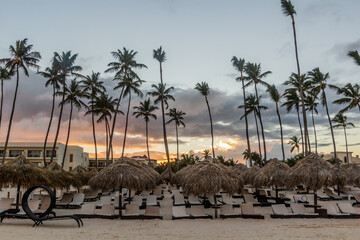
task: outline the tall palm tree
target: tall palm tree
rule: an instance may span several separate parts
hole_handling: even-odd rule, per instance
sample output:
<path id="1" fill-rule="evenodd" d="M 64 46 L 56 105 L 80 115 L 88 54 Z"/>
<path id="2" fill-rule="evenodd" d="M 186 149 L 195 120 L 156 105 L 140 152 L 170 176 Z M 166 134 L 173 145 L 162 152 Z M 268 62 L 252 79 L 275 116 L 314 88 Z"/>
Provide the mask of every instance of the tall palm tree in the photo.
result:
<path id="1" fill-rule="evenodd" d="M 149 146 L 148 140 L 149 136 L 148 131 L 148 124 L 150 120 L 150 118 L 157 119 L 157 117 L 153 112 L 160 108 L 151 104 L 151 102 L 150 98 L 147 99 L 143 101 L 145 102 L 140 102 L 140 104 L 139 106 L 135 106 L 134 109 L 137 110 L 133 112 L 133 114 L 136 118 L 143 117 L 145 121 L 146 125 L 146 140 L 147 152 L 148 162 L 149 166 L 151 164 Z"/>
<path id="2" fill-rule="evenodd" d="M 67 136 L 64 151 L 62 163 L 62 167 L 64 167 L 65 160 L 67 149 L 69 139 L 70 135 L 72 116 L 73 112 L 73 108 L 74 106 L 80 110 L 82 106 L 86 107 L 86 105 L 82 100 L 83 97 L 84 99 L 84 95 L 80 82 L 77 82 L 76 79 L 73 79 L 70 84 L 70 85 L 66 87 L 64 100 L 60 103 L 61 105 L 70 104 L 70 112 L 69 119 Z"/>
<path id="3" fill-rule="evenodd" d="M 243 97 L 243 101 L 245 104 L 246 98 L 245 89 L 245 85 L 244 80 L 245 80 L 244 76 L 245 64 L 245 60 L 241 58 L 236 58 L 234 55 L 232 59 L 231 59 L 233 66 L 236 70 L 240 72 L 240 77 L 236 78 L 236 81 L 241 81 L 242 85 Z M 250 152 L 251 152 L 251 147 L 249 134 L 248 123 L 247 114 L 245 117 L 245 124 L 247 143 L 247 147 L 249 151 Z M 250 153 L 249 155 L 250 166 L 252 166 L 252 157 Z M 245 106 L 244 110 L 246 113 L 246 105 L 243 106 Z"/>
<path id="4" fill-rule="evenodd" d="M 178 169 L 179 153 L 179 149 L 178 126 L 183 125 L 181 126 L 185 127 L 185 123 L 183 122 L 184 118 L 183 116 L 187 114 L 186 113 L 182 111 L 175 109 L 177 108 L 171 108 L 168 113 L 165 114 L 170 117 L 170 120 L 165 124 L 170 124 L 171 122 L 175 122 L 176 132 L 177 151 L 177 156 L 176 163 L 177 171 Z"/>
<path id="5" fill-rule="evenodd" d="M 283 97 L 287 100 L 281 105 L 283 108 L 283 105 L 286 109 L 288 113 L 293 110 L 295 109 L 297 113 L 298 122 L 300 130 L 301 135 L 302 153 L 304 156 L 304 149 L 305 151 L 304 144 L 304 137 L 302 129 L 302 126 L 300 118 L 300 100 L 298 94 L 294 91 L 290 91 L 292 92 L 286 92 L 284 96 Z"/>
<path id="6" fill-rule="evenodd" d="M 171 100 L 175 101 L 175 99 L 170 93 L 170 92 L 175 89 L 172 87 L 166 88 L 166 84 L 160 83 L 158 85 L 152 84 L 153 91 L 147 93 L 147 95 L 149 95 L 153 97 L 155 97 L 154 103 L 156 104 L 160 103 L 161 105 L 162 115 L 163 131 L 163 135 L 165 148 L 168 164 L 168 165 L 169 170 L 171 166 L 170 163 L 170 159 L 166 131 L 165 110 L 165 106 L 167 110 L 168 108 L 168 101 Z M 169 171 L 169 177 L 171 180 L 171 171 Z"/>
<path id="7" fill-rule="evenodd" d="M 80 82 L 82 85 L 84 96 L 89 99 L 90 99 L 90 107 L 89 105 L 90 110 L 93 110 L 93 106 L 94 100 L 98 94 L 103 94 L 106 90 L 104 86 L 103 87 L 104 82 L 99 80 L 100 78 L 100 74 L 99 72 L 95 73 L 93 71 L 91 75 L 87 75 L 82 77 L 83 80 Z M 95 125 L 94 114 L 92 111 L 91 115 L 93 134 L 93 138 L 95 150 L 95 153 L 96 169 L 98 165 L 97 153 L 97 149 L 96 136 Z"/>
<path id="8" fill-rule="evenodd" d="M 105 72 L 115 73 L 115 77 L 114 80 L 123 80 L 130 75 L 134 78 L 140 80 L 140 79 L 134 70 L 136 69 L 147 68 L 147 66 L 143 64 L 137 62 L 135 59 L 137 52 L 133 50 L 129 50 L 125 48 L 121 50 L 119 49 L 115 52 L 111 52 L 112 56 L 115 58 L 116 62 L 111 62 L 108 64 L 108 68 Z M 116 107 L 116 111 L 115 111 L 111 129 L 109 139 L 109 146 L 112 150 L 112 144 L 116 121 L 117 114 L 119 110 L 120 103 L 123 96 L 125 85 L 124 85 L 121 90 Z M 109 153 L 107 156 L 107 161 L 109 158 Z"/>
<path id="9" fill-rule="evenodd" d="M 122 88 L 124 89 L 123 93 L 123 97 L 129 96 L 128 101 L 128 106 L 126 116 L 125 128 L 123 144 L 121 159 L 122 158 L 124 157 L 125 146 L 127 133 L 128 123 L 129 114 L 131 102 L 131 94 L 132 92 L 138 96 L 142 97 L 144 95 L 143 94 L 140 89 L 139 89 L 143 82 L 145 82 L 145 81 L 138 79 L 131 74 L 130 74 L 122 79 L 114 89 Z"/>
<path id="10" fill-rule="evenodd" d="M 331 133 L 334 152 L 334 156 L 335 160 L 337 159 L 336 148 L 335 139 L 333 131 L 333 128 L 329 112 L 328 107 L 325 89 L 328 85 L 326 81 L 330 78 L 330 77 L 329 73 L 323 74 L 320 70 L 319 68 L 315 68 L 307 74 L 310 76 L 312 87 L 313 85 L 312 91 L 316 97 L 320 94 L 320 96 L 321 102 L 323 107 L 325 107 L 330 127 Z"/>
<path id="11" fill-rule="evenodd" d="M 296 32 L 294 15 L 296 15 L 296 13 L 295 9 L 290 0 L 281 0 L 281 5 L 282 11 L 285 16 L 290 16 L 292 20 L 293 33 L 295 50 L 296 59 L 297 67 L 297 76 L 301 76 L 301 75 L 298 52 Z M 302 109 L 304 127 L 305 143 L 305 155 L 309 154 L 308 153 L 307 145 L 308 127 L 306 113 L 304 99 L 304 93 L 302 85 L 301 84 L 299 90 Z"/>
<path id="12" fill-rule="evenodd" d="M 161 84 L 163 84 L 162 67 L 162 63 L 166 61 L 166 52 L 164 51 L 163 50 L 161 46 L 156 50 L 154 48 L 153 53 L 153 58 L 155 59 L 159 62 L 160 68 L 160 80 Z"/>
<path id="13" fill-rule="evenodd" d="M 255 93 L 258 103 L 260 103 L 259 98 L 257 87 L 258 83 L 265 86 L 269 86 L 268 85 L 265 81 L 261 80 L 267 76 L 267 75 L 271 74 L 271 71 L 262 72 L 261 69 L 261 64 L 251 63 L 247 63 L 245 66 L 245 71 L 248 75 L 246 79 L 249 81 L 246 85 L 246 87 L 252 84 L 254 84 L 255 89 Z M 266 163 L 267 157 L 266 145 L 264 129 L 262 119 L 261 111 L 258 105 L 258 115 L 261 128 L 263 142 L 264 154 L 264 160 Z"/>
<path id="14" fill-rule="evenodd" d="M 207 83 L 206 82 L 196 83 L 195 89 L 199 91 L 199 93 L 205 97 L 205 100 L 207 105 L 210 121 L 211 130 L 212 144 L 212 150 L 213 160 L 215 160 L 214 140 L 213 128 L 212 117 L 210 108 L 208 100 L 208 96 L 210 93 L 210 89 Z"/>
<path id="15" fill-rule="evenodd" d="M 210 150 L 206 149 L 202 151 L 204 152 L 200 153 L 203 155 L 204 160 L 206 160 L 207 161 L 210 157 Z"/>
<path id="16" fill-rule="evenodd" d="M 62 52 L 60 56 L 60 54 L 56 52 L 54 53 L 53 62 L 53 68 L 58 69 L 63 79 L 62 80 L 62 98 L 61 102 L 65 101 L 66 89 L 67 85 L 66 82 L 66 78 L 72 75 L 77 75 L 77 72 L 81 71 L 83 69 L 79 66 L 74 64 L 78 56 L 78 54 L 71 54 L 71 50 L 67 52 Z M 50 162 L 52 162 L 55 155 L 55 150 L 59 133 L 60 129 L 63 110 L 63 104 L 60 104 L 60 108 L 58 122 L 53 147 L 52 149 Z"/>
<path id="17" fill-rule="evenodd" d="M 331 120 L 335 123 L 334 128 L 341 127 L 344 129 L 344 133 L 346 146 L 346 158 L 348 165 L 349 163 L 348 145 L 347 140 L 346 127 L 351 126 L 351 127 L 355 127 L 355 125 L 353 123 L 349 122 L 347 122 L 347 117 L 342 114 L 343 113 L 339 113 L 335 115 L 335 117 Z"/>
<path id="18" fill-rule="evenodd" d="M 308 94 L 305 98 L 306 111 L 310 111 L 312 114 L 312 122 L 314 134 L 315 142 L 315 152 L 317 155 L 317 137 L 315 124 L 314 117 L 314 111 L 317 115 L 318 113 L 317 107 L 318 105 L 317 98 L 311 94 Z"/>
<path id="19" fill-rule="evenodd" d="M 50 68 L 46 68 L 45 71 L 39 72 L 40 75 L 45 78 L 48 79 L 45 85 L 47 87 L 51 85 L 53 89 L 52 98 L 52 104 L 49 122 L 44 142 L 43 151 L 43 162 L 44 166 L 47 166 L 46 157 L 46 151 L 47 141 L 51 127 L 54 111 L 56 94 L 59 89 L 63 79 L 59 72 L 59 70 L 53 66 Z"/>
<path id="20" fill-rule="evenodd" d="M 28 68 L 34 68 L 37 70 L 39 70 L 37 63 L 41 58 L 40 52 L 35 52 L 31 51 L 34 45 L 28 45 L 28 40 L 26 37 L 25 39 L 16 41 L 16 46 L 10 45 L 9 49 L 11 57 L 9 58 L 0 59 L 0 64 L 4 64 L 11 74 L 16 72 L 16 84 L 11 113 L 10 116 L 8 129 L 4 148 L 4 152 L 2 162 L 2 164 L 5 164 L 5 158 L 11 130 L 12 122 L 14 114 L 19 84 L 19 69 L 22 69 L 25 75 L 29 78 Z"/>
<path id="21" fill-rule="evenodd" d="M 240 119 L 242 119 L 246 116 L 252 113 L 254 114 L 254 116 L 256 127 L 258 141 L 258 145 L 260 157 L 262 159 L 261 143 L 260 138 L 258 123 L 259 112 L 258 109 L 262 109 L 266 110 L 267 108 L 266 106 L 262 106 L 257 99 L 255 95 L 251 94 L 247 96 L 245 100 L 245 104 L 243 105 L 238 106 L 239 109 L 245 109 L 246 107 L 246 110 L 244 114 Z M 261 95 L 259 98 L 260 101 L 261 97 Z"/>
<path id="22" fill-rule="evenodd" d="M 108 143 L 109 137 L 110 128 L 109 121 L 111 120 L 112 116 L 115 112 L 116 107 L 118 99 L 114 99 L 110 96 L 104 92 L 99 96 L 95 97 L 90 104 L 92 107 L 92 109 L 89 108 L 87 112 L 86 111 L 86 115 L 90 114 L 94 114 L 95 116 L 99 116 L 99 118 L 95 121 L 98 123 L 105 122 L 105 126 L 106 146 L 106 152 L 107 156 L 110 151 L 109 146 L 109 141 Z M 109 158 L 106 163 L 106 165 L 110 165 Z M 124 114 L 120 111 L 119 112 L 120 114 Z"/>
<path id="23" fill-rule="evenodd" d="M 278 105 L 280 101 L 281 97 L 281 96 L 278 91 L 275 85 L 269 85 L 267 91 L 268 92 L 272 100 L 275 102 L 276 110 L 278 117 L 280 127 L 281 141 L 282 150 L 283 160 L 284 161 L 286 160 L 285 157 L 284 147 L 283 136 L 282 124 L 280 115 L 279 111 L 279 107 Z"/>
<path id="24" fill-rule="evenodd" d="M 0 129 L 1 127 L 2 118 L 3 102 L 3 96 L 4 98 L 3 89 L 4 81 L 6 80 L 10 80 L 12 75 L 11 74 L 8 70 L 9 69 L 3 68 L 5 67 L 0 66 L 0 74 L 1 88 L 1 92 L 0 109 Z"/>
<path id="25" fill-rule="evenodd" d="M 349 51 L 348 54 L 349 57 L 353 58 L 353 59 L 355 63 L 355 64 L 360 65 L 360 56 L 357 50 L 353 51 Z"/>
<path id="26" fill-rule="evenodd" d="M 300 142 L 298 137 L 296 136 L 292 136 L 294 137 L 291 137 L 289 142 L 287 143 L 292 146 L 291 150 L 291 154 L 296 148 L 297 150 L 298 155 L 299 153 L 299 142 Z"/>
<path id="27" fill-rule="evenodd" d="M 350 82 L 343 87 L 342 88 L 334 86 L 329 86 L 337 90 L 337 94 L 340 95 L 345 96 L 332 102 L 335 104 L 341 104 L 339 105 L 347 104 L 347 106 L 338 112 L 342 113 L 346 112 L 356 107 L 360 110 L 360 86 L 357 84 L 352 85 Z"/>

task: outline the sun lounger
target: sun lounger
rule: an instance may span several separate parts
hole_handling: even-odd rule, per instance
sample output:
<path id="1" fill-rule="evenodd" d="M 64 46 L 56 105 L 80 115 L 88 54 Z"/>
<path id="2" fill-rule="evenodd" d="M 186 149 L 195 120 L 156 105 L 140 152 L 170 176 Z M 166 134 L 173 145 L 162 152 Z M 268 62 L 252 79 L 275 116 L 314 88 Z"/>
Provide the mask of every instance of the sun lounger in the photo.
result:
<path id="1" fill-rule="evenodd" d="M 4 213 L 10 209 L 11 208 L 11 204 L 14 202 L 14 198 L 1 198 L 0 201 L 0 214 L 3 213 Z"/>
<path id="2" fill-rule="evenodd" d="M 253 195 L 251 194 L 243 194 L 244 202 L 247 203 L 253 203 L 254 206 L 270 206 L 271 204 L 272 203 L 266 202 L 259 202 L 255 200 Z"/>
<path id="3" fill-rule="evenodd" d="M 157 200 L 157 197 L 154 195 L 149 195 L 147 198 L 146 202 L 146 206 L 160 206 L 160 204 Z"/>
<path id="4" fill-rule="evenodd" d="M 324 190 L 326 195 L 327 195 L 333 200 L 341 200 L 344 198 L 340 196 L 334 194 L 333 191 L 327 188 L 325 188 L 325 190 Z"/>
<path id="5" fill-rule="evenodd" d="M 41 200 L 39 199 L 29 199 L 28 201 L 28 205 L 29 209 L 33 212 L 39 210 Z M 27 214 L 23 211 L 25 210 L 21 210 L 16 214 L 21 215 L 25 215 Z"/>
<path id="6" fill-rule="evenodd" d="M 192 206 L 191 208 L 191 212 L 190 216 L 195 219 L 196 218 L 204 218 L 204 219 L 208 218 L 212 219 L 212 216 L 208 214 L 205 213 L 205 209 L 204 206 L 196 205 L 198 206 Z"/>
<path id="7" fill-rule="evenodd" d="M 74 196 L 74 193 L 64 193 L 62 197 L 59 202 L 56 203 L 56 206 L 59 207 L 63 207 L 68 205 L 72 200 Z"/>
<path id="8" fill-rule="evenodd" d="M 296 213 L 290 213 L 286 207 L 285 204 L 275 204 L 271 205 L 274 214 L 270 214 L 271 218 L 298 218 L 302 216 Z"/>
<path id="9" fill-rule="evenodd" d="M 185 206 L 173 206 L 172 209 L 172 218 L 173 220 L 180 219 L 190 219 L 191 217 L 190 215 L 186 213 L 186 209 Z"/>
<path id="10" fill-rule="evenodd" d="M 233 206 L 231 205 L 222 205 L 220 209 L 220 218 L 236 218 L 241 217 L 243 216 L 239 213 L 234 211 Z"/>
<path id="11" fill-rule="evenodd" d="M 86 202 L 93 201 L 97 201 L 95 200 L 99 199 L 98 190 L 92 190 L 90 191 L 85 193 L 85 197 L 84 201 Z"/>
<path id="12" fill-rule="evenodd" d="M 139 205 L 137 204 L 127 204 L 126 206 L 125 213 L 123 214 L 121 218 L 124 219 L 141 219 L 141 215 L 139 213 Z"/>
<path id="13" fill-rule="evenodd" d="M 154 194 L 157 198 L 157 200 L 162 200 L 164 198 L 163 194 L 163 190 L 160 188 L 156 188 L 153 192 L 153 196 Z"/>
<path id="14" fill-rule="evenodd" d="M 132 200 L 133 201 L 130 201 L 131 204 L 135 204 L 138 205 L 139 208 L 144 209 L 145 207 L 145 203 L 143 201 L 142 196 L 136 195 L 135 195 Z"/>
<path id="15" fill-rule="evenodd" d="M 118 215 L 115 215 L 115 206 L 110 204 L 103 204 L 100 210 L 99 210 L 95 213 L 95 217 L 98 218 L 102 218 L 113 219 L 118 217 Z"/>
<path id="16" fill-rule="evenodd" d="M 243 218 L 249 218 L 260 219 L 264 219 L 264 216 L 259 213 L 256 213 L 254 210 L 253 204 L 251 203 L 244 203 L 242 204 L 241 205 L 241 214 Z"/>
<path id="17" fill-rule="evenodd" d="M 360 193 L 357 193 L 353 194 L 353 196 L 355 200 L 355 202 L 351 205 L 354 205 L 352 206 L 360 204 Z"/>
<path id="18" fill-rule="evenodd" d="M 143 219 L 161 219 L 162 221 L 163 217 L 161 216 L 160 215 L 160 207 L 158 206 L 146 206 L 145 215 L 144 214 Z"/>
<path id="19" fill-rule="evenodd" d="M 215 206 L 215 203 L 213 197 L 209 197 L 211 198 L 208 198 L 209 202 L 210 202 L 211 206 Z M 216 201 L 217 206 L 219 206 L 223 205 L 222 201 L 221 203 L 217 198 Z"/>
<path id="20" fill-rule="evenodd" d="M 326 195 L 320 190 L 318 190 L 317 193 L 317 198 L 323 201 L 330 200 L 331 198 L 327 195 Z"/>
<path id="21" fill-rule="evenodd" d="M 110 206 L 111 202 L 111 196 L 102 196 L 100 199 L 100 203 L 96 206 L 100 208 L 104 205 L 107 204 L 109 204 Z"/>
<path id="22" fill-rule="evenodd" d="M 337 203 L 338 206 L 341 212 L 343 213 L 352 215 L 355 218 L 359 218 L 360 216 L 360 215 L 356 210 L 351 204 L 352 203 L 345 202 L 347 203 Z"/>
<path id="23" fill-rule="evenodd" d="M 189 195 L 188 198 L 187 203 L 190 205 L 202 205 L 202 204 L 198 196 L 193 195 Z"/>
<path id="24" fill-rule="evenodd" d="M 185 201 L 184 196 L 181 194 L 176 194 L 175 196 L 174 194 L 173 205 L 174 206 L 181 206 L 186 204 Z"/>
<path id="25" fill-rule="evenodd" d="M 299 203 L 308 204 L 309 202 L 306 196 L 307 195 L 299 196 L 294 195 L 293 198 L 295 203 Z"/>
<path id="26" fill-rule="evenodd" d="M 352 216 L 348 213 L 339 213 L 336 206 L 333 204 L 329 203 L 327 204 L 321 204 L 323 205 L 321 206 L 327 210 L 327 214 L 329 218 L 352 218 Z"/>
<path id="27" fill-rule="evenodd" d="M 80 208 L 81 206 L 84 202 L 85 194 L 83 193 L 78 193 L 76 194 L 75 194 L 73 199 L 72 202 L 71 202 L 66 206 L 70 207 L 75 208 Z"/>
<path id="28" fill-rule="evenodd" d="M 222 199 L 222 203 L 235 206 L 239 207 L 240 205 L 235 202 L 233 198 L 229 195 L 225 193 L 221 193 Z"/>
<path id="29" fill-rule="evenodd" d="M 306 218 L 314 218 L 319 217 L 319 214 L 317 213 L 311 213 L 307 212 L 305 207 L 304 204 L 298 203 L 291 203 L 290 206 L 292 211 L 297 214 L 301 215 L 301 217 Z"/>

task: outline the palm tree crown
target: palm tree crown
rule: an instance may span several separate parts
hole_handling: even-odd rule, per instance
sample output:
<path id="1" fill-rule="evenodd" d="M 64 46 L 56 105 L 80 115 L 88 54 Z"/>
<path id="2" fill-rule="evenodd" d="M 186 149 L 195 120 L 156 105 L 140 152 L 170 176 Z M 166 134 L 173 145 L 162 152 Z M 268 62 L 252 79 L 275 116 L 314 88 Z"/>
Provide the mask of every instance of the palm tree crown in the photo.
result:
<path id="1" fill-rule="evenodd" d="M 101 94 L 106 91 L 105 87 L 103 86 L 104 82 L 102 81 L 100 81 L 100 74 L 99 72 L 95 73 L 93 71 L 91 75 L 89 75 L 83 76 L 83 80 L 81 82 L 84 94 L 87 98 L 94 98 L 97 94 Z"/>
<path id="2" fill-rule="evenodd" d="M 360 56 L 357 50 L 353 51 L 349 51 L 348 54 L 349 57 L 353 58 L 354 62 L 358 65 L 360 65 Z"/>
<path id="3" fill-rule="evenodd" d="M 339 114 L 336 114 L 332 120 L 332 121 L 337 124 L 333 125 L 333 128 L 343 127 L 352 126 L 350 127 L 355 127 L 355 125 L 353 123 L 349 122 L 347 122 L 347 116 L 346 116 L 341 113 L 337 113 Z"/>
<path id="4" fill-rule="evenodd" d="M 142 103 L 140 100 L 140 104 L 139 106 L 135 106 L 134 109 L 137 110 L 133 112 L 133 114 L 136 118 L 143 117 L 145 121 L 145 122 L 149 122 L 150 118 L 157 119 L 157 117 L 153 112 L 159 109 L 158 107 L 151 104 L 151 101 L 149 97 L 148 99 L 145 99 Z"/>
<path id="5" fill-rule="evenodd" d="M 170 93 L 173 89 L 174 91 L 174 87 L 172 87 L 166 88 L 166 84 L 159 83 L 158 85 L 152 84 L 152 88 L 154 88 L 154 90 L 150 92 L 147 93 L 147 95 L 149 95 L 155 98 L 154 103 L 157 104 L 163 100 L 167 110 L 168 108 L 168 101 L 171 100 L 175 101 L 175 99 Z"/>
<path id="6" fill-rule="evenodd" d="M 177 126 L 183 125 L 181 126 L 185 127 L 185 123 L 183 122 L 184 118 L 183 116 L 187 114 L 186 113 L 180 110 L 175 109 L 177 108 L 171 108 L 168 113 L 164 114 L 170 117 L 170 120 L 165 124 L 168 124 L 174 121 Z"/>
<path id="7" fill-rule="evenodd" d="M 282 11 L 285 16 L 292 16 L 296 14 L 296 13 L 295 9 L 290 0 L 281 0 L 281 5 Z"/>
<path id="8" fill-rule="evenodd" d="M 165 62 L 166 60 L 166 52 L 164 51 L 163 50 L 161 46 L 156 50 L 154 48 L 153 53 L 153 58 L 160 62 L 161 63 Z"/>
<path id="9" fill-rule="evenodd" d="M 360 86 L 357 84 L 352 85 L 351 83 L 347 83 L 343 88 L 335 87 L 337 90 L 337 94 L 345 96 L 341 98 L 334 101 L 332 102 L 335 104 L 341 104 L 339 105 L 347 104 L 347 106 L 341 110 L 340 109 L 340 113 L 343 113 L 352 109 L 356 107 L 360 110 Z"/>
<path id="10" fill-rule="evenodd" d="M 206 96 L 208 96 L 210 93 L 210 89 L 208 85 L 208 83 L 204 82 L 200 82 L 202 83 L 197 83 L 195 87 L 195 89 L 199 91 L 201 95 Z"/>

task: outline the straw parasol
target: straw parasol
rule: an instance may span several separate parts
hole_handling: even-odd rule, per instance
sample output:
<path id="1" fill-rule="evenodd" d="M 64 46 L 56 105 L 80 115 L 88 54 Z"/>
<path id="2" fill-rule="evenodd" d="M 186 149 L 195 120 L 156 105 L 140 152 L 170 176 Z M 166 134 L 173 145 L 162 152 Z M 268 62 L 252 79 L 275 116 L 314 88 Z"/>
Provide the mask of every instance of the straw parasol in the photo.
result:
<path id="1" fill-rule="evenodd" d="M 154 174 L 154 172 L 150 171 L 148 167 L 133 160 L 127 159 L 121 159 L 103 169 L 92 178 L 89 182 L 91 188 L 96 189 L 113 188 L 120 189 L 120 193 L 123 187 L 130 189 L 134 189 L 138 191 L 147 190 L 154 188 L 158 179 L 159 179 L 158 173 Z M 122 200 L 120 194 L 119 203 L 122 207 Z M 122 212 L 120 207 L 119 214 L 121 218 Z"/>
<path id="2" fill-rule="evenodd" d="M 249 169 L 246 165 L 239 163 L 240 164 L 235 164 L 233 167 L 234 170 L 239 173 L 242 173 L 248 170 Z"/>
<path id="3" fill-rule="evenodd" d="M 250 168 L 247 168 L 249 169 L 241 174 L 241 175 L 245 183 L 245 184 L 252 185 L 254 184 L 254 181 L 257 174 L 260 169 L 258 166 L 255 165 Z"/>
<path id="4" fill-rule="evenodd" d="M 161 179 L 164 181 L 168 181 L 166 182 L 171 181 L 169 180 L 173 177 L 171 176 L 174 176 L 174 172 L 170 169 L 172 168 L 167 167 L 161 174 Z M 170 174 L 169 172 L 170 170 Z"/>
<path id="5" fill-rule="evenodd" d="M 54 180 L 50 185 L 51 187 L 58 188 L 70 188 L 71 185 L 75 187 L 80 187 L 81 185 L 80 181 L 72 174 L 71 173 L 64 170 L 57 162 L 53 161 L 48 165 L 45 169 L 53 174 L 55 182 Z"/>
<path id="6" fill-rule="evenodd" d="M 18 209 L 19 205 L 20 191 L 20 186 L 27 188 L 31 187 L 35 185 L 46 185 L 51 184 L 53 179 L 53 175 L 49 171 L 45 171 L 44 169 L 34 165 L 22 155 L 19 156 L 0 167 L 0 186 L 2 187 L 8 184 L 15 186 L 17 186 L 16 209 Z"/>
<path id="7" fill-rule="evenodd" d="M 278 187 L 285 186 L 286 184 L 286 178 L 288 171 L 290 168 L 288 165 L 283 162 L 278 160 L 279 159 L 273 159 L 269 161 L 268 161 L 265 166 L 258 171 L 256 176 L 254 180 L 254 187 L 259 188 L 262 186 L 275 186 L 276 196 L 277 199 L 278 197 Z"/>
<path id="8" fill-rule="evenodd" d="M 346 181 L 346 177 L 343 172 L 341 172 L 328 162 L 322 159 L 319 155 L 315 154 L 311 154 L 306 157 L 300 160 L 294 167 L 290 169 L 287 179 L 287 185 L 290 187 L 294 187 L 301 184 L 313 190 L 314 192 L 314 205 L 317 206 L 317 190 L 327 186 L 332 186 L 337 184 L 344 185 Z"/>
<path id="9" fill-rule="evenodd" d="M 95 174 L 93 172 L 89 172 L 88 170 L 83 167 L 79 165 L 80 166 L 75 167 L 71 172 L 78 180 L 80 185 L 77 187 L 79 188 L 83 186 L 88 185 L 89 181 Z"/>
<path id="10" fill-rule="evenodd" d="M 192 165 L 187 165 L 187 166 L 179 170 L 171 179 L 171 184 L 175 184 L 179 187 L 180 186 L 182 186 L 182 184 L 185 180 L 187 178 L 185 178 L 187 173 L 192 170 L 193 167 L 195 167 L 195 164 L 190 164 Z"/>
<path id="11" fill-rule="evenodd" d="M 356 164 L 342 164 L 341 167 L 342 170 L 344 170 L 346 177 L 346 184 L 349 185 L 354 185 L 359 186 L 360 184 L 360 166 Z"/>

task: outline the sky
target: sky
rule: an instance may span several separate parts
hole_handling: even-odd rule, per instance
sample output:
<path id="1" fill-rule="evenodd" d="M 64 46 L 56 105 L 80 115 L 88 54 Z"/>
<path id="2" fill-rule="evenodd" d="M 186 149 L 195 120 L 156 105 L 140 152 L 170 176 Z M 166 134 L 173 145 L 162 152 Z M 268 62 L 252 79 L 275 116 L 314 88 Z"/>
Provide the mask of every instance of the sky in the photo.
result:
<path id="1" fill-rule="evenodd" d="M 279 0 L 234 1 L 188 0 L 171 0 L 95 1 L 88 0 L 66 1 L 25 0 L 13 1 L 1 0 L 0 25 L 3 33 L 0 39 L 0 58 L 9 57 L 9 45 L 14 45 L 16 40 L 28 38 L 33 50 L 41 52 L 42 58 L 39 64 L 42 70 L 49 66 L 54 52 L 71 51 L 79 54 L 77 62 L 83 69 L 82 74 L 87 75 L 92 71 L 101 73 L 101 78 L 111 95 L 117 97 L 120 92 L 111 90 L 115 84 L 111 73 L 104 73 L 112 59 L 111 52 L 124 47 L 137 51 L 136 60 L 149 68 L 138 71 L 139 76 L 147 82 L 140 89 L 145 93 L 151 90 L 151 85 L 159 82 L 159 64 L 152 57 L 152 51 L 160 46 L 167 52 L 167 60 L 163 66 L 164 83 L 175 88 L 173 94 L 176 100 L 170 103 L 170 108 L 175 107 L 185 112 L 185 128 L 179 128 L 180 152 L 185 153 L 198 153 L 211 147 L 210 126 L 205 99 L 193 89 L 197 82 L 206 81 L 211 89 L 209 100 L 214 122 L 216 154 L 242 161 L 242 153 L 246 147 L 244 122 L 239 119 L 243 112 L 236 107 L 242 104 L 241 85 L 234 80 L 238 75 L 230 61 L 233 56 L 244 58 L 250 62 L 261 63 L 262 71 L 273 71 L 265 80 L 276 85 L 281 93 L 286 89 L 282 84 L 296 68 L 291 19 L 282 14 Z M 319 67 L 322 72 L 330 72 L 330 83 L 342 85 L 348 82 L 356 83 L 360 74 L 360 68 L 346 55 L 349 50 L 360 50 L 360 37 L 358 31 L 360 1 L 352 0 L 336 1 L 331 0 L 293 0 L 297 12 L 296 19 L 300 65 L 303 73 Z M 29 79 L 21 74 L 19 92 L 10 141 L 29 141 L 40 142 L 44 139 L 51 108 L 51 89 L 45 88 L 45 80 L 32 70 Z M 267 142 L 268 157 L 281 157 L 280 137 L 277 117 L 274 110 L 274 104 L 270 101 L 265 88 L 260 87 L 263 103 L 269 109 L 263 112 L 264 125 Z M 84 109 L 74 114 L 69 144 L 81 145 L 90 154 L 94 153 L 90 117 L 84 117 Z M 131 116 L 125 153 L 129 155 L 145 154 L 145 122 Z M 320 108 L 315 120 L 318 130 L 319 150 L 325 153 L 332 152 L 330 131 L 324 109 Z M 151 158 L 164 159 L 161 119 L 150 121 Z M 292 135 L 300 136 L 296 114 L 281 109 L 284 125 L 284 136 L 286 143 Z M 360 154 L 360 143 L 357 138 L 359 113 L 356 109 L 347 114 L 356 127 L 348 132 L 350 151 Z M 15 85 L 13 80 L 4 83 L 4 117 L 2 126 L 7 126 Z M 120 154 L 124 132 L 124 116 L 116 123 L 115 150 L 116 156 Z M 167 128 L 171 153 L 176 154 L 175 126 L 170 124 Z M 100 151 L 104 151 L 105 141 L 104 126 L 97 124 L 96 129 Z M 69 111 L 66 106 L 59 141 L 65 142 Z M 338 151 L 345 151 L 343 131 L 335 129 Z M 251 148 L 256 149 L 257 141 L 254 120 L 250 119 Z M 5 141 L 6 127 L 1 127 L 0 132 L 0 141 Z M 339 111 L 340 107 L 331 105 L 330 110 L 332 117 Z M 337 98 L 336 93 L 328 90 L 329 102 Z M 126 111 L 127 97 L 122 102 L 121 110 Z M 144 99 L 135 98 L 131 103 L 132 107 Z M 286 155 L 291 157 L 289 144 L 285 144 Z M 54 137 L 55 123 L 51 129 L 50 142 Z M 309 128 L 311 140 L 313 139 L 312 128 Z M 57 123 L 58 110 L 53 121 Z M 250 93 L 254 90 L 250 87 L 246 90 Z"/>

